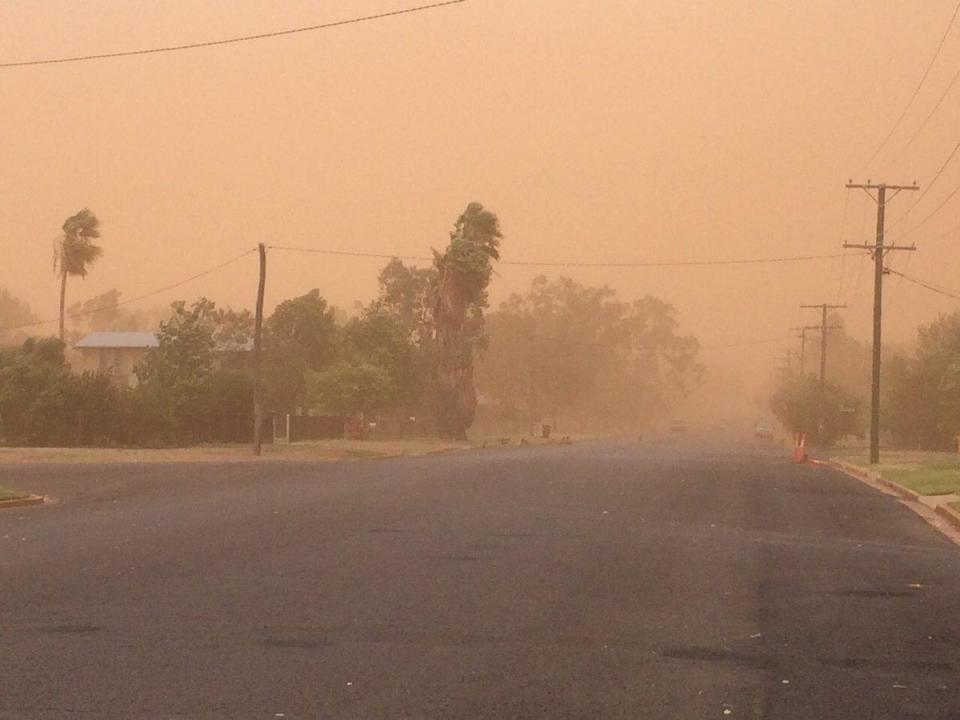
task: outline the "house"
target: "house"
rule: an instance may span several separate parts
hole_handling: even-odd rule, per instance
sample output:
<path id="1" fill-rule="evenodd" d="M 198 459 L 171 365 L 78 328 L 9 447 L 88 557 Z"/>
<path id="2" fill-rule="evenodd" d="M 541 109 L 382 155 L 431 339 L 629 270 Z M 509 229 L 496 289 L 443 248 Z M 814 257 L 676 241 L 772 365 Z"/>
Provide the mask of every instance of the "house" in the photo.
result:
<path id="1" fill-rule="evenodd" d="M 79 362 L 71 362 L 74 371 L 109 374 L 116 385 L 134 387 L 138 381 L 133 369 L 149 350 L 159 345 L 156 333 L 139 331 L 98 331 L 89 333 L 73 346 L 79 358 Z M 234 342 L 223 342 L 216 347 L 214 361 L 217 368 L 245 370 L 250 369 L 253 346 L 252 340 L 241 340 Z"/>
<path id="2" fill-rule="evenodd" d="M 79 355 L 79 366 L 74 368 L 78 372 L 88 372 L 108 374 L 116 385 L 134 386 L 138 383 L 133 369 L 149 350 L 158 346 L 157 335 L 153 332 L 123 331 L 97 331 L 88 334 L 73 346 Z"/>

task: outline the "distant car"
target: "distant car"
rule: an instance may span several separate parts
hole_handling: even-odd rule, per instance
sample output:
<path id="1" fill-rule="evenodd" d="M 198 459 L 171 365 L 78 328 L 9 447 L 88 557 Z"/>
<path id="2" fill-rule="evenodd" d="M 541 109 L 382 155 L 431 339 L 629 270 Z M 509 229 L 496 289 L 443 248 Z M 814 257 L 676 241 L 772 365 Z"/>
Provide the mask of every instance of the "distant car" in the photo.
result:
<path id="1" fill-rule="evenodd" d="M 673 420 L 670 425 L 669 430 L 671 434 L 685 434 L 687 430 L 686 423 L 680 420 Z"/>
<path id="2" fill-rule="evenodd" d="M 770 424 L 769 424 L 764 421 L 756 422 L 754 429 L 754 436 L 758 439 L 773 439 L 774 435 L 774 431 Z"/>

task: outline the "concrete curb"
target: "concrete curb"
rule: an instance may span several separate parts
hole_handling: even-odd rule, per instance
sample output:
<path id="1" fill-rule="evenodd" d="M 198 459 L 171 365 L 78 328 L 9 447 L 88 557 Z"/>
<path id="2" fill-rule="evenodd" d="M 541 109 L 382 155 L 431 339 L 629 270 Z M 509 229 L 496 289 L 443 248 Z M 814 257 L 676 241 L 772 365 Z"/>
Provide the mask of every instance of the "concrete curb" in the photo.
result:
<path id="1" fill-rule="evenodd" d="M 938 514 L 950 523 L 956 529 L 960 532 L 960 513 L 954 510 L 947 505 L 938 505 L 935 510 Z"/>
<path id="2" fill-rule="evenodd" d="M 44 503 L 44 497 L 33 495 L 29 495 L 29 496 L 0 501 L 0 509 L 35 505 Z"/>
<path id="3" fill-rule="evenodd" d="M 897 497 L 935 529 L 945 535 L 955 543 L 960 546 L 960 514 L 945 505 L 932 505 L 912 490 L 884 478 L 876 471 L 872 471 L 843 461 L 835 460 L 826 460 L 825 464 L 883 493 Z"/>
<path id="4" fill-rule="evenodd" d="M 879 472 L 867 470 L 859 466 L 839 460 L 826 460 L 827 464 L 859 479 L 868 481 L 876 484 L 905 500 L 916 502 L 920 502 L 918 494 L 911 490 L 892 481 L 883 478 Z"/>

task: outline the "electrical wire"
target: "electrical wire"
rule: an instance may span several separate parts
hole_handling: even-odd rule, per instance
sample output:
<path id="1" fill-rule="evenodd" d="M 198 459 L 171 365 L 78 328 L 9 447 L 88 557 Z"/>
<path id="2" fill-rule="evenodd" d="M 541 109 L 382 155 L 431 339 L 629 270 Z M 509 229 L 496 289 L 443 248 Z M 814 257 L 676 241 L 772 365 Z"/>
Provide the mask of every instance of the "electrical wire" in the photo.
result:
<path id="1" fill-rule="evenodd" d="M 919 194 L 915 204 L 921 202 L 923 199 L 930 191 L 941 176 L 946 168 L 952 161 L 960 149 L 960 141 L 958 141 L 932 179 Z"/>
<path id="2" fill-rule="evenodd" d="M 71 317 L 81 317 L 128 305 L 163 293 L 181 286 L 222 269 L 238 261 L 249 254 L 257 252 L 257 248 L 252 248 L 224 262 L 179 281 L 163 287 L 113 304 L 90 309 L 75 313 L 71 313 Z M 59 317 L 33 321 L 12 326 L 0 327 L 0 332 L 9 331 L 59 322 Z"/>
<path id="3" fill-rule="evenodd" d="M 342 20 L 269 32 L 209 41 L 151 48 L 57 58 L 50 58 L 0 63 L 0 69 L 59 64 L 181 51 L 266 39 L 339 27 L 420 12 L 463 3 L 468 0 L 446 0 L 439 2 Z"/>
<path id="4" fill-rule="evenodd" d="M 633 267 L 681 267 L 704 266 L 762 264 L 808 261 L 840 258 L 844 253 L 834 253 L 834 254 L 756 258 L 680 261 L 600 262 L 529 261 L 499 261 L 497 266 L 562 267 L 628 268 Z M 293 252 L 311 253 L 325 255 L 387 259 L 422 260 L 432 260 L 433 257 L 333 250 L 329 249 L 270 245 L 268 249 Z"/>
<path id="5" fill-rule="evenodd" d="M 712 350 L 756 346 L 793 339 L 794 335 L 788 335 L 762 339 L 725 344 L 702 346 L 700 350 Z"/>
<path id="6" fill-rule="evenodd" d="M 849 206 L 851 189 L 847 187 L 844 203 L 841 221 L 840 234 L 841 244 L 845 245 L 847 241 L 846 236 L 846 230 L 847 218 Z M 839 305 L 844 285 L 846 270 L 846 260 L 849 254 L 844 252 L 841 259 L 840 275 L 835 303 Z"/>
<path id="7" fill-rule="evenodd" d="M 925 281 L 912 277 L 888 267 L 884 271 L 898 276 L 907 281 L 931 291 L 949 298 L 960 301 L 960 295 L 950 291 L 940 288 Z"/>
<path id="8" fill-rule="evenodd" d="M 944 91 L 929 113 L 924 119 L 907 142 L 888 161 L 887 166 L 891 165 L 907 151 L 939 109 L 949 93 L 960 78 L 960 69 L 954 75 Z"/>
<path id="9" fill-rule="evenodd" d="M 886 146 L 904 119 L 920 92 L 938 58 L 960 10 L 960 2 L 957 2 L 949 22 L 931 59 L 906 105 L 883 140 L 861 169 L 856 175 L 862 174 L 865 169 L 869 167 Z"/>
<path id="10" fill-rule="evenodd" d="M 960 190 L 960 184 L 958 184 L 943 200 L 935 209 L 923 217 L 917 224 L 906 230 L 895 238 L 896 241 L 904 238 L 913 233 L 925 224 L 932 218 L 939 213 Z"/>
<path id="11" fill-rule="evenodd" d="M 960 225 L 958 225 L 945 232 L 923 241 L 926 245 L 927 244 L 938 241 L 946 237 L 948 237 L 960 231 Z"/>

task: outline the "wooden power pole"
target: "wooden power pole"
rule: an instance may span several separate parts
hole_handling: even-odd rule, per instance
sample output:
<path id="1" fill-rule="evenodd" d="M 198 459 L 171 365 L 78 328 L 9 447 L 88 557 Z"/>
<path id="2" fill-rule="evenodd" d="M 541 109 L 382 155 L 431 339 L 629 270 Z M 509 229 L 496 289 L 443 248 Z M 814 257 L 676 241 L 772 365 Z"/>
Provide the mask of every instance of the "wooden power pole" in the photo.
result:
<path id="1" fill-rule="evenodd" d="M 799 333 L 798 336 L 801 342 L 800 346 L 799 365 L 799 373 L 800 377 L 803 377 L 805 373 L 805 356 L 806 334 L 807 330 L 819 329 L 819 326 L 804 326 L 802 327 L 795 327 L 790 329 Z"/>
<path id="2" fill-rule="evenodd" d="M 821 332 L 819 385 L 818 400 L 818 438 L 822 438 L 825 422 L 825 395 L 826 373 L 827 343 L 827 330 L 841 327 L 836 325 L 832 326 L 827 326 L 827 312 L 831 309 L 844 309 L 847 305 L 835 305 L 823 303 L 812 305 L 801 305 L 800 307 L 806 309 L 820 309 L 823 315 L 820 326 L 809 326 L 809 329 L 817 329 Z"/>
<path id="3" fill-rule="evenodd" d="M 263 410 L 262 401 L 261 338 L 262 334 L 263 310 L 266 275 L 266 253 L 264 243 L 258 243 L 259 259 L 259 278 L 255 317 L 254 340 L 254 445 L 253 450 L 255 455 L 260 456 L 262 447 Z"/>
<path id="4" fill-rule="evenodd" d="M 904 186 L 873 184 L 869 181 L 865 184 L 854 184 L 851 179 L 846 186 L 849 189 L 862 189 L 877 203 L 877 214 L 876 236 L 874 244 L 855 244 L 845 243 L 843 248 L 856 248 L 868 250 L 873 256 L 875 267 L 873 322 L 872 371 L 871 400 L 870 455 L 870 464 L 879 464 L 880 416 L 881 333 L 882 329 L 882 284 L 884 272 L 884 256 L 890 250 L 915 250 L 914 246 L 884 245 L 885 212 L 886 204 L 902 191 L 919 191 L 918 185 Z M 887 191 L 893 191 L 893 195 L 887 199 Z M 875 190 L 877 195 L 871 194 Z"/>

